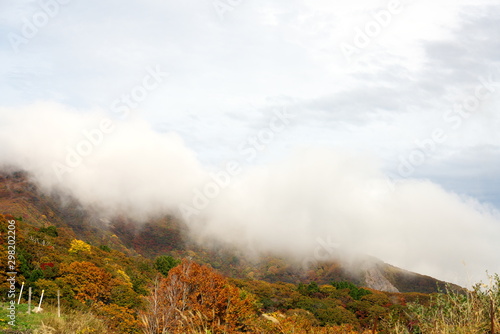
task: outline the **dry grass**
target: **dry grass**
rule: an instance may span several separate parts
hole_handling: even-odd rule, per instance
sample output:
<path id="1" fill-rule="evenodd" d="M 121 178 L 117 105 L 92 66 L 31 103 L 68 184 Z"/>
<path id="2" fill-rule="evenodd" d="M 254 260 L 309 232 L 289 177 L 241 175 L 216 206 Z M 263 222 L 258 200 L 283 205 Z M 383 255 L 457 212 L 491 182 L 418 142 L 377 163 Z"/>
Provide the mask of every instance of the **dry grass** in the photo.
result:
<path id="1" fill-rule="evenodd" d="M 417 303 L 410 303 L 406 307 L 380 323 L 380 329 L 375 333 L 408 334 L 500 334 L 500 277 L 496 275 L 491 277 L 490 284 L 478 284 L 469 291 L 456 291 L 448 290 L 443 293 L 433 295 L 430 301 L 424 305 Z M 276 316 L 280 322 L 274 323 L 260 316 L 252 321 L 253 333 L 294 334 L 306 333 L 311 334 L 348 334 L 361 333 L 358 329 L 348 325 L 321 327 L 313 324 L 306 318 L 283 317 Z M 196 326 L 187 320 L 184 333 L 195 334 L 202 334 L 213 333 L 208 326 Z M 364 330 L 366 334 L 375 332 L 375 330 Z"/>
<path id="2" fill-rule="evenodd" d="M 405 316 L 403 320 L 399 319 L 385 324 L 386 328 L 390 329 L 390 333 L 401 334 L 417 334 L 421 333 L 436 334 L 476 334 L 495 333 L 500 334 L 500 323 L 499 318 L 500 308 L 500 279 L 498 275 L 491 276 L 489 285 L 481 284 L 475 285 L 472 290 L 465 293 L 461 293 L 452 291 L 435 295 L 431 300 L 430 304 L 426 306 L 418 304 L 409 304 Z"/>
<path id="3" fill-rule="evenodd" d="M 43 313 L 47 313 L 39 327 L 33 331 L 33 334 L 73 334 L 102 333 L 110 333 L 107 327 L 102 320 L 99 319 L 94 315 L 87 311 L 82 311 L 67 309 L 61 310 L 61 317 L 57 317 L 57 309 L 51 306 L 47 306 Z"/>

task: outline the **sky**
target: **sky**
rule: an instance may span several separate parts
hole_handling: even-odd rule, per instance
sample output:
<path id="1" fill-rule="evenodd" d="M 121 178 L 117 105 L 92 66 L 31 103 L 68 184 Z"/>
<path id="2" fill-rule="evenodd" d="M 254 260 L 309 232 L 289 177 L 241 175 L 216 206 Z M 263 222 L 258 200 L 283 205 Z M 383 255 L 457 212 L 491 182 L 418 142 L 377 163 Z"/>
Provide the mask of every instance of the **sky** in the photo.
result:
<path id="1" fill-rule="evenodd" d="M 354 251 L 372 254 L 393 264 L 458 283 L 468 270 L 476 277 L 485 270 L 498 271 L 496 240 L 500 235 L 500 115 L 496 111 L 500 103 L 500 38 L 500 4 L 493 0 L 308 1 L 188 0 L 104 1 L 44 0 L 0 2 L 0 164 L 26 168 L 47 190 L 67 190 L 87 205 L 109 207 L 110 213 L 125 209 L 142 218 L 162 210 L 177 210 L 200 231 L 229 242 L 311 254 L 330 236 L 343 246 L 357 244 Z"/>

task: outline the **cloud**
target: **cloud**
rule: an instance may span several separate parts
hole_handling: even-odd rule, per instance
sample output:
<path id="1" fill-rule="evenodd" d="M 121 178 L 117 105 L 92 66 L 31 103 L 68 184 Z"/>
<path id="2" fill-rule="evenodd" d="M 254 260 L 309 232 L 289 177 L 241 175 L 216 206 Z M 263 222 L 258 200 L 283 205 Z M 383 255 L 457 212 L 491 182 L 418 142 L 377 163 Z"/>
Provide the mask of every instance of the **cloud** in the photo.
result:
<path id="1" fill-rule="evenodd" d="M 445 212 L 460 212 L 476 223 L 479 230 L 498 236 L 495 229 L 487 224 L 496 214 L 450 192 L 495 204 L 499 209 L 498 164 L 499 87 L 466 119 L 448 113 L 474 94 L 481 77 L 498 82 L 498 40 L 493 32 L 497 31 L 500 12 L 497 0 L 401 0 L 402 12 L 391 16 L 391 21 L 349 64 L 338 46 L 353 42 L 357 29 L 364 29 L 378 11 L 387 9 L 388 1 L 333 2 L 326 0 L 302 1 L 241 1 L 221 19 L 211 1 L 112 1 L 88 3 L 70 1 L 15 54 L 9 42 L 0 44 L 0 90 L 4 93 L 0 113 L 0 161 L 28 169 L 46 190 L 69 190 L 87 206 L 106 208 L 108 214 L 125 210 L 139 219 L 192 201 L 195 190 L 211 182 L 210 174 L 224 169 L 225 162 L 236 159 L 244 170 L 192 223 L 205 231 L 229 242 L 270 246 L 297 253 L 310 252 L 320 236 L 341 237 L 356 250 L 369 252 L 411 269 L 451 277 L 461 259 L 466 259 L 467 252 L 462 246 L 447 264 L 432 258 L 432 253 L 456 248 L 452 237 L 425 235 L 424 231 L 442 226 L 466 240 L 470 227 L 458 217 L 443 214 L 438 222 L 426 195 L 442 204 Z M 171 75 L 134 110 L 135 118 L 112 119 L 114 127 L 75 169 L 58 177 L 53 163 L 66 163 L 70 149 L 86 149 L 84 131 L 100 130 L 102 120 L 110 117 L 111 104 L 141 81 L 147 68 L 157 66 Z M 285 105 L 296 114 L 292 125 L 273 139 L 250 163 L 243 160 L 238 147 L 266 126 L 275 107 Z M 27 0 L 8 5 L 1 3 L 2 33 L 22 33 L 24 21 L 42 10 L 39 3 Z M 398 175 L 401 157 L 408 158 L 439 127 L 447 136 L 409 177 Z M 490 259 L 482 245 L 491 245 L 486 233 L 471 234 L 479 241 L 473 243 L 474 269 L 489 267 Z M 219 234 L 220 230 L 241 232 L 246 241 L 232 239 L 232 234 Z M 384 172 L 396 182 L 387 193 Z M 384 186 L 366 193 L 363 182 Z M 293 147 L 328 147 L 293 153 Z M 418 214 L 411 210 L 413 201 L 424 203 Z M 43 99 L 58 102 L 18 107 Z M 432 243 L 431 251 L 417 245 Z M 406 237 L 415 233 L 415 243 Z M 400 246 L 406 251 L 394 252 Z"/>
<path id="2" fill-rule="evenodd" d="M 254 248 L 287 253 L 303 259 L 312 255 L 320 240 L 338 243 L 339 247 L 350 252 L 374 255 L 392 264 L 440 278 L 465 284 L 466 272 L 475 279 L 479 279 L 487 268 L 493 272 L 500 270 L 496 257 L 500 247 L 495 240 L 500 236 L 500 216 L 498 212 L 469 198 L 462 198 L 429 181 L 421 180 L 405 180 L 393 183 L 382 174 L 374 162 L 365 157 L 326 149 L 303 149 L 285 161 L 274 165 L 251 169 L 233 186 L 214 200 L 199 221 L 197 229 L 236 245 L 246 244 Z"/>
<path id="3" fill-rule="evenodd" d="M 136 118 L 131 118 L 125 121 L 113 120 L 103 112 L 98 110 L 85 113 L 54 103 L 39 103 L 22 108 L 12 109 L 1 108 L 0 115 L 1 164 L 5 166 L 14 166 L 28 171 L 46 192 L 61 191 L 74 195 L 83 205 L 102 210 L 106 214 L 114 214 L 122 212 L 140 220 L 148 219 L 153 214 L 175 208 L 179 200 L 185 200 L 189 198 L 192 187 L 200 182 L 203 172 L 193 152 L 187 149 L 180 138 L 174 134 L 160 134 L 152 130 L 149 124 Z M 111 130 L 104 133 L 100 130 L 103 120 L 109 121 Z"/>
<path id="4" fill-rule="evenodd" d="M 124 121 L 112 120 L 114 127 L 72 171 L 59 175 L 54 170 L 54 163 L 65 163 L 69 151 L 78 149 L 83 141 L 91 141 L 85 133 L 97 128 L 106 116 L 99 110 L 83 112 L 54 103 L 40 103 L 20 108 L 1 108 L 0 113 L 1 165 L 26 169 L 45 191 L 69 193 L 87 207 L 101 210 L 102 215 L 127 214 L 139 220 L 170 212 L 178 212 L 180 205 L 192 205 L 197 192 L 208 198 L 208 203 L 187 220 L 195 238 L 208 237 L 238 246 L 250 251 L 272 251 L 291 255 L 299 261 L 313 255 L 319 240 L 331 239 L 350 252 L 370 254 L 394 265 L 462 284 L 468 270 L 473 278 L 479 278 L 487 269 L 494 273 L 500 271 L 496 255 L 500 250 L 500 213 L 476 200 L 458 196 L 429 181 L 408 179 L 392 182 L 381 172 L 379 162 L 361 154 L 324 148 L 303 147 L 287 159 L 264 165 L 244 166 L 228 180 L 220 176 L 227 171 L 201 165 L 193 152 L 175 134 L 155 132 L 145 121 L 134 117 Z M 218 178 L 224 181 L 215 195 L 208 195 L 206 185 Z"/>

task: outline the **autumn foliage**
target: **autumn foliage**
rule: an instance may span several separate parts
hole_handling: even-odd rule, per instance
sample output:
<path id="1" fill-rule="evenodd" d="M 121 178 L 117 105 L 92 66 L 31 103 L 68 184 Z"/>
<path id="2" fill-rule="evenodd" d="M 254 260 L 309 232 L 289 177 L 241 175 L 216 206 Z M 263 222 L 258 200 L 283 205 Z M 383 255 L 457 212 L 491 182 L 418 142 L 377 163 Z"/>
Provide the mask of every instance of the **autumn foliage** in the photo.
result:
<path id="1" fill-rule="evenodd" d="M 142 314 L 142 318 L 145 328 L 145 332 L 149 334 L 167 333 L 192 333 L 210 331 L 210 333 L 237 333 L 245 330 L 249 320 L 255 316 L 253 301 L 250 295 L 230 284 L 225 277 L 208 267 L 188 260 L 184 260 L 181 264 L 170 271 L 167 278 L 158 278 L 151 294 L 148 298 L 148 304 L 147 311 Z"/>
<path id="2" fill-rule="evenodd" d="M 96 228 L 91 224 L 93 215 L 81 211 L 78 205 L 61 207 L 47 197 L 37 195 L 28 183 L 17 177 L 16 192 L 8 191 L 5 180 L 0 173 L 0 212 L 10 212 L 14 215 L 0 215 L 0 262 L 7 266 L 12 250 L 9 243 L 9 221 L 15 220 L 15 271 L 17 275 L 15 289 L 18 293 L 24 281 L 24 292 L 21 296 L 21 306 L 27 303 L 28 289 L 32 289 L 32 303 L 38 302 L 43 291 L 43 315 L 54 317 L 50 320 L 35 324 L 36 315 L 30 316 L 29 328 L 17 328 L 15 332 L 52 333 L 166 334 L 183 333 L 211 334 L 220 333 L 298 334 L 421 333 L 493 333 L 500 329 L 500 279 L 495 276 L 489 286 L 477 286 L 473 291 L 451 290 L 445 294 L 403 293 L 388 293 L 360 287 L 361 282 L 351 279 L 335 261 L 322 263 L 306 272 L 297 269 L 285 259 L 270 254 L 262 256 L 256 264 L 234 249 L 214 245 L 207 247 L 183 242 L 183 226 L 171 216 L 138 225 L 124 218 L 113 220 L 109 230 Z M 385 273 L 398 282 L 397 288 L 404 291 L 435 292 L 438 286 L 432 278 L 417 275 L 413 277 L 392 269 Z M 0 270 L 0 301 L 8 302 L 11 287 L 6 270 Z M 0 314 L 0 333 L 14 333 L 5 317 Z M 62 309 L 60 319 L 54 311 L 59 299 Z M 179 262 L 184 256 L 190 259 Z"/>
<path id="3" fill-rule="evenodd" d="M 66 286 L 71 287 L 70 293 L 74 294 L 74 298 L 84 303 L 88 301 L 95 302 L 99 301 L 104 302 L 108 300 L 110 296 L 110 285 L 112 281 L 112 276 L 103 269 L 98 267 L 94 264 L 89 262 L 72 262 L 74 263 L 61 265 L 62 278 L 58 279 Z"/>
<path id="4" fill-rule="evenodd" d="M 81 240 L 76 240 L 76 239 L 71 241 L 71 245 L 69 251 L 71 253 L 80 253 L 78 252 L 86 253 L 90 253 L 91 250 L 91 246 L 83 241 Z"/>

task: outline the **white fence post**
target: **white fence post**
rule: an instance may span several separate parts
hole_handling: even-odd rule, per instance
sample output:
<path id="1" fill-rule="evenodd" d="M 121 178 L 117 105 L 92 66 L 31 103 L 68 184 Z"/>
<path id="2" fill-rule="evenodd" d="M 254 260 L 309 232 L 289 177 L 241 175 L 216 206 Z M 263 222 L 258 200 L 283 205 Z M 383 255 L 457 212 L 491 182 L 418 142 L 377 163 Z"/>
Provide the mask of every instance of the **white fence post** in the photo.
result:
<path id="1" fill-rule="evenodd" d="M 32 287 L 29 287 L 28 294 L 29 294 L 28 299 L 28 314 L 31 314 L 31 301 L 32 291 Z"/>
<path id="2" fill-rule="evenodd" d="M 17 305 L 18 304 L 19 306 L 20 302 L 21 299 L 24 286 L 24 282 L 22 282 L 22 284 L 19 295 L 18 301 Z"/>
<path id="3" fill-rule="evenodd" d="M 37 313 L 42 311 L 41 306 L 44 294 L 44 290 L 42 290 L 42 293 L 40 298 L 39 305 L 37 309 L 35 309 L 36 314 Z"/>

